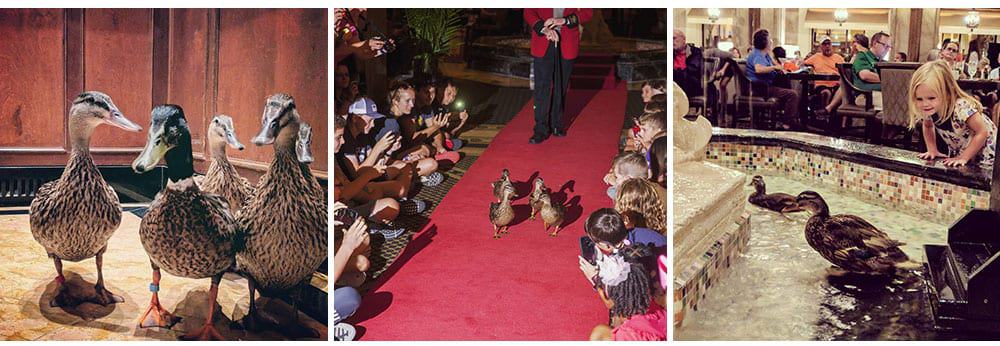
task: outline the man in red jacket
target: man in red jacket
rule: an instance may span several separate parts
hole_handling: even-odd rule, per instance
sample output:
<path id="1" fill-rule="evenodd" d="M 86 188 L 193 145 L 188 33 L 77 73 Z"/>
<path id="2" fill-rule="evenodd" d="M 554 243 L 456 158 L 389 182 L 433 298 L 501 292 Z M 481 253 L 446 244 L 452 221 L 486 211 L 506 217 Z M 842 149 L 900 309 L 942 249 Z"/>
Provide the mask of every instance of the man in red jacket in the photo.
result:
<path id="1" fill-rule="evenodd" d="M 531 26 L 531 53 L 533 57 L 535 126 L 533 135 L 528 142 L 532 144 L 542 143 L 550 134 L 558 137 L 565 136 L 562 119 L 565 96 L 573 63 L 578 55 L 580 39 L 580 24 L 589 21 L 593 13 L 592 9 L 546 8 L 548 9 L 524 9 L 524 21 Z"/>

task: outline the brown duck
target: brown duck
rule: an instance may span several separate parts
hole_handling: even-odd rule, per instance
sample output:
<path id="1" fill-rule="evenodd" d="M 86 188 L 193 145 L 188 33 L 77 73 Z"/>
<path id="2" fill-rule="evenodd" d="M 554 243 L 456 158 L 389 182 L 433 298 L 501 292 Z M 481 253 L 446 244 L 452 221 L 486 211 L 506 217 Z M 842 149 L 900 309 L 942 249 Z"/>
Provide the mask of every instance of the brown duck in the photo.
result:
<path id="1" fill-rule="evenodd" d="M 529 202 L 531 207 L 531 211 L 530 218 L 534 220 L 538 211 L 542 208 L 541 195 L 547 195 L 548 191 L 544 184 L 542 177 L 537 177 L 534 182 L 532 191 L 529 197 Z"/>
<path id="2" fill-rule="evenodd" d="M 795 207 L 797 205 L 795 196 L 785 193 L 777 193 L 767 194 L 765 183 L 762 177 L 758 175 L 753 177 L 749 185 L 754 187 L 755 191 L 748 198 L 748 202 L 763 208 L 783 213 L 787 211 L 798 211 Z"/>
<path id="3" fill-rule="evenodd" d="M 490 204 L 490 214 L 489 214 L 491 222 L 494 226 L 494 238 L 500 238 L 500 234 L 504 233 L 508 233 L 507 228 L 509 224 L 513 221 L 515 215 L 513 207 L 511 203 L 514 193 L 513 185 L 509 185 L 508 187 L 502 190 L 500 202 L 494 202 Z"/>
<path id="4" fill-rule="evenodd" d="M 235 266 L 235 254 L 241 246 L 244 235 L 235 220 L 231 207 L 224 197 L 202 190 L 192 178 L 194 172 L 190 132 L 182 109 L 175 105 L 161 105 L 153 109 L 150 129 L 146 146 L 132 166 L 136 173 L 146 173 L 164 157 L 167 164 L 168 185 L 163 191 L 157 194 L 143 218 L 139 230 L 140 239 L 149 257 L 153 272 L 151 288 L 152 295 L 149 307 L 140 319 L 140 328 L 153 327 L 170 328 L 178 319 L 160 305 L 158 298 L 160 269 L 176 276 L 198 279 L 211 278 L 205 325 L 180 337 L 186 340 L 223 340 L 221 334 L 214 328 L 213 319 L 217 303 L 218 287 L 224 273 Z"/>
<path id="5" fill-rule="evenodd" d="M 109 124 L 131 132 L 141 131 L 141 127 L 126 119 L 108 95 L 95 91 L 88 91 L 81 94 L 73 101 L 69 117 L 69 133 L 72 147 L 69 160 L 59 179 L 42 185 L 31 202 L 29 219 L 31 232 L 35 240 L 43 246 L 49 257 L 53 259 L 57 273 L 58 294 L 49 302 L 51 306 L 72 307 L 86 301 L 106 305 L 124 301 L 121 297 L 106 290 L 103 278 L 103 256 L 110 238 L 120 224 L 122 216 L 118 197 L 112 187 L 108 185 L 94 163 L 89 150 L 90 140 L 95 128 L 102 124 Z M 62 260 L 78 262 L 95 256 L 97 268 L 96 296 L 87 298 L 75 297 L 67 291 L 62 270 Z"/>
<path id="6" fill-rule="evenodd" d="M 811 191 L 804 191 L 797 196 L 798 208 L 811 211 L 813 215 L 808 221 L 805 228 L 805 236 L 809 245 L 823 257 L 836 266 L 851 272 L 872 275 L 892 274 L 897 268 L 912 269 L 920 265 L 910 261 L 908 257 L 899 247 L 906 244 L 892 239 L 884 232 L 858 216 L 844 214 L 831 216 L 827 204 L 818 193 Z"/>
<path id="7" fill-rule="evenodd" d="M 211 152 L 211 162 L 205 175 L 195 178 L 202 190 L 222 196 L 228 203 L 231 210 L 234 214 L 242 208 L 253 194 L 255 189 L 248 180 L 238 174 L 237 170 L 228 159 L 226 152 L 226 145 L 238 150 L 244 150 L 244 145 L 237 140 L 232 119 L 225 115 L 216 115 L 208 127 L 207 134 L 208 141 Z"/>
<path id="8" fill-rule="evenodd" d="M 546 193 L 539 196 L 541 203 L 540 213 L 546 232 L 550 227 L 554 227 L 554 229 L 549 235 L 553 237 L 557 236 L 565 217 L 565 207 L 561 205 L 552 203 L 550 195 Z"/>
<path id="9" fill-rule="evenodd" d="M 503 168 L 501 176 L 499 180 L 492 183 L 493 191 L 494 196 L 496 197 L 498 202 L 502 201 L 502 196 L 504 192 L 508 187 L 513 188 L 513 185 L 510 179 L 509 174 L 509 169 Z M 512 195 L 512 199 L 517 197 L 516 192 Z"/>
<path id="10" fill-rule="evenodd" d="M 237 253 L 236 257 L 238 270 L 248 277 L 250 305 L 244 324 L 248 329 L 256 329 L 257 314 L 255 294 L 258 290 L 264 295 L 272 297 L 283 296 L 301 290 L 327 257 L 328 228 L 326 204 L 316 196 L 312 185 L 304 176 L 301 169 L 302 158 L 297 153 L 296 146 L 301 124 L 301 118 L 297 111 L 294 99 L 288 94 L 275 94 L 267 98 L 262 117 L 262 127 L 260 132 L 252 141 L 258 146 L 274 144 L 274 157 L 268 170 L 262 178 L 254 195 L 238 217 L 238 221 L 247 234 L 245 250 Z M 297 324 L 283 328 L 290 333 L 316 336 L 317 332 Z"/>

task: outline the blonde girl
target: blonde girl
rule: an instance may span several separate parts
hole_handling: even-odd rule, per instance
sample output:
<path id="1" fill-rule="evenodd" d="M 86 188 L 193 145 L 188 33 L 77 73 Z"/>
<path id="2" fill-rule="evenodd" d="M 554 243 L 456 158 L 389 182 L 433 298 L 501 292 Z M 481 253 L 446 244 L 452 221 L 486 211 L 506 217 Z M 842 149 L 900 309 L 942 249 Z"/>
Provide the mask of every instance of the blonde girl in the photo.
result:
<path id="1" fill-rule="evenodd" d="M 960 89 L 947 64 L 942 61 L 928 62 L 916 70 L 912 77 L 909 89 L 909 97 L 910 129 L 915 128 L 918 122 L 922 125 L 923 137 L 927 151 L 919 155 L 920 159 L 931 160 L 944 157 L 943 163 L 947 166 L 963 166 L 970 162 L 989 167 L 993 165 L 996 136 L 996 126 L 983 112 L 983 106 L 971 96 Z M 945 153 L 938 150 L 936 139 L 936 134 L 940 134 L 947 146 Z"/>
<path id="2" fill-rule="evenodd" d="M 631 178 L 619 184 L 617 196 L 615 200 L 615 208 L 622 216 L 627 228 L 642 227 L 650 229 L 666 236 L 666 207 L 665 190 L 654 183 L 642 178 Z"/>

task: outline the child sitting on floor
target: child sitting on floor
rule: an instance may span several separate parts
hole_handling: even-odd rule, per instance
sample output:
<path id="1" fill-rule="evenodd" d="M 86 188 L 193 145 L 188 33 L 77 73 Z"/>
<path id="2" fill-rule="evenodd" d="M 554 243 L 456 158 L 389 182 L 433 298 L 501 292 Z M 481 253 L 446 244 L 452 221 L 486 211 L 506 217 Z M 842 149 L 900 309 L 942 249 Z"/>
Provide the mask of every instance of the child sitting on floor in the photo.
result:
<path id="1" fill-rule="evenodd" d="M 648 246 L 626 246 L 619 254 L 606 258 L 597 283 L 599 296 L 609 309 L 612 317 L 611 325 L 598 325 L 591 333 L 591 340 L 634 341 L 666 341 L 666 310 L 658 304 L 653 303 L 652 283 L 642 260 L 651 256 Z"/>
<path id="2" fill-rule="evenodd" d="M 914 72 L 909 89 L 909 96 L 910 129 L 914 128 L 919 120 L 923 130 L 923 137 L 927 151 L 919 155 L 920 159 L 931 160 L 944 157 L 943 163 L 947 166 L 963 166 L 969 162 L 988 167 L 992 167 L 995 154 L 996 126 L 984 113 L 982 105 L 959 87 L 947 64 L 941 61 L 935 61 L 923 65 Z M 947 146 L 947 154 L 940 152 L 937 147 L 936 133 L 940 134 Z"/>
<path id="3" fill-rule="evenodd" d="M 666 236 L 666 191 L 658 185 L 645 179 L 632 178 L 626 180 L 619 185 L 614 208 L 621 214 L 627 228 L 640 227 L 648 228 Z"/>
<path id="4" fill-rule="evenodd" d="M 626 152 L 620 154 L 615 157 L 612 163 L 612 168 L 604 178 L 604 182 L 610 186 L 607 191 L 609 197 L 613 200 L 616 198 L 618 186 L 624 181 L 630 178 L 636 178 L 649 179 L 649 171 L 645 159 L 642 155 L 635 152 Z"/>

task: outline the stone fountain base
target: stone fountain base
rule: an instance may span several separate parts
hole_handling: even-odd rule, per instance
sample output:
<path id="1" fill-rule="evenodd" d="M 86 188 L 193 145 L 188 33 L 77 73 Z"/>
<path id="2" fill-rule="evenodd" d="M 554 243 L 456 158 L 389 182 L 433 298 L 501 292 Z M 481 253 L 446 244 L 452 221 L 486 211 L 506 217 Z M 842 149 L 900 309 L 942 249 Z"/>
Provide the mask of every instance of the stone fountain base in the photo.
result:
<path id="1" fill-rule="evenodd" d="M 713 283 L 726 274 L 731 264 L 746 249 L 750 235 L 750 215 L 746 213 L 747 195 L 744 186 L 747 180 L 744 173 L 710 163 L 696 161 L 675 165 L 674 184 L 674 317 L 675 329 L 680 327 L 687 312 L 697 308 L 699 301 L 706 296 Z"/>

